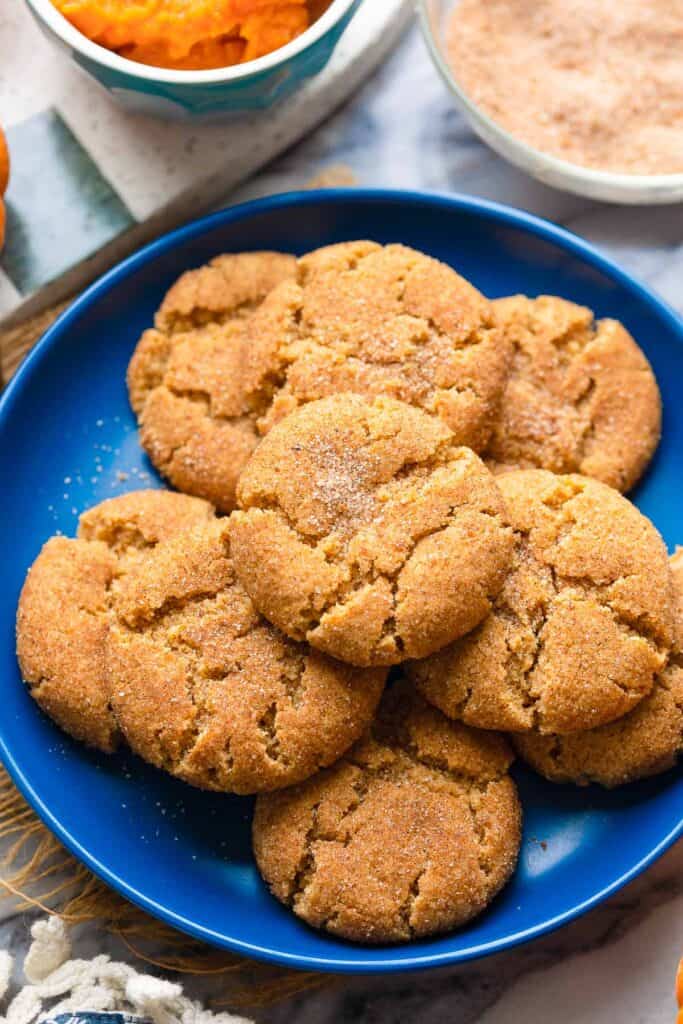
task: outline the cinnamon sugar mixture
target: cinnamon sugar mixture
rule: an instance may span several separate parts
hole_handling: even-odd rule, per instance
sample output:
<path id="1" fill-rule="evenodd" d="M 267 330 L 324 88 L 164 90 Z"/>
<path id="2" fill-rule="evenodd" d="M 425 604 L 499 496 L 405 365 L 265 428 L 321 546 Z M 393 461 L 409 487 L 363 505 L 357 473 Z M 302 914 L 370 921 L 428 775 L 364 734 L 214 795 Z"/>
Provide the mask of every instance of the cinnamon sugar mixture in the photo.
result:
<path id="1" fill-rule="evenodd" d="M 455 76 L 475 103 L 508 131 L 534 147 L 574 163 L 606 171 L 639 174 L 683 173 L 683 0 L 462 0 L 454 9 L 448 31 L 448 51 Z"/>

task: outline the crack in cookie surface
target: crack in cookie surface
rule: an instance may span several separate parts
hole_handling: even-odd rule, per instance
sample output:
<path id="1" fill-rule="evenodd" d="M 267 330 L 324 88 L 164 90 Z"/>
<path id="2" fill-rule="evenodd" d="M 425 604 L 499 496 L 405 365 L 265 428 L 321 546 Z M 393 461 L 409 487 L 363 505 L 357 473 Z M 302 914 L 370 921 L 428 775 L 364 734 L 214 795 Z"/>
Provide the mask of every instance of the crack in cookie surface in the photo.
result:
<path id="1" fill-rule="evenodd" d="M 511 349 L 494 326 L 488 301 L 446 265 L 400 245 L 345 243 L 316 251 L 298 261 L 275 254 L 245 254 L 221 259 L 237 261 L 248 255 L 257 270 L 259 257 L 264 264 L 244 301 L 248 280 L 244 267 L 236 273 L 237 284 L 223 294 L 220 286 L 229 265 L 192 272 L 170 291 L 157 317 L 156 328 L 145 333 L 131 361 L 128 376 L 131 401 L 140 421 L 142 442 L 156 466 L 179 489 L 208 498 L 224 511 L 232 510 L 238 474 L 259 440 L 274 424 L 302 404 L 339 392 L 394 396 L 446 419 L 460 442 L 480 450 L 487 442 L 503 388 Z"/>
<path id="2" fill-rule="evenodd" d="M 503 581 L 513 546 L 501 496 L 491 475 L 472 451 L 456 446 L 447 425 L 419 410 L 387 398 L 369 403 L 351 394 L 309 403 L 278 426 L 264 439 L 242 476 L 238 494 L 242 510 L 233 516 L 233 552 L 238 573 L 259 610 L 292 638 L 306 641 L 334 656 L 358 665 L 391 664 L 435 649 L 475 626 L 486 614 Z"/>
<path id="3" fill-rule="evenodd" d="M 478 732 L 448 720 L 423 702 L 410 685 L 401 680 L 385 694 L 375 724 L 341 761 L 299 786 L 258 798 L 254 821 L 254 845 L 258 866 L 275 895 L 311 925 L 354 940 L 368 942 L 405 941 L 458 927 L 481 911 L 505 883 L 514 868 L 520 841 L 520 810 L 515 788 L 507 772 L 513 755 L 502 737 Z"/>
<path id="4" fill-rule="evenodd" d="M 357 242 L 330 246 L 303 257 L 298 263 L 296 279 L 280 286 L 259 311 L 248 328 L 256 339 L 277 324 L 283 341 L 272 346 L 281 365 L 286 365 L 286 378 L 261 426 L 263 432 L 302 403 L 343 392 L 353 392 L 370 399 L 380 395 L 393 397 L 441 416 L 453 430 L 459 442 L 480 450 L 488 438 L 506 378 L 511 347 L 496 329 L 487 301 L 466 281 L 444 264 L 404 246 Z"/>
<path id="5" fill-rule="evenodd" d="M 261 395 L 243 376 L 245 322 L 272 289 L 295 272 L 295 257 L 279 253 L 256 252 L 221 256 L 204 267 L 185 273 L 168 292 L 155 318 L 155 327 L 142 335 L 128 369 L 128 386 L 131 403 L 140 423 L 142 443 L 156 466 L 178 489 L 204 497 L 228 512 L 234 505 L 234 487 L 241 468 L 259 439 L 255 423 L 262 413 L 269 383 L 264 378 Z"/>
<path id="6" fill-rule="evenodd" d="M 661 399 L 654 374 L 639 346 L 619 322 L 612 320 L 595 321 L 590 310 L 551 295 L 530 299 L 520 295 L 494 301 L 493 308 L 502 329 L 514 348 L 511 370 L 487 453 L 490 465 L 497 470 L 539 467 L 559 473 L 581 472 L 626 492 L 636 483 L 656 449 L 661 434 Z"/>
<path id="7" fill-rule="evenodd" d="M 171 337 L 210 323 L 222 323 L 229 319 L 244 317 L 257 308 L 265 295 L 280 282 L 293 274 L 296 261 L 292 255 L 271 251 L 256 251 L 220 255 L 202 267 L 188 271 L 179 278 L 167 293 L 155 317 L 155 328 Z"/>
<path id="8" fill-rule="evenodd" d="M 198 499 L 161 491 L 135 491 L 104 502 L 81 514 L 77 540 L 57 536 L 48 541 L 29 572 L 20 599 L 17 616 L 17 650 L 22 676 L 31 688 L 32 696 L 68 734 L 108 753 L 119 744 L 119 730 L 109 704 L 105 667 L 105 647 L 111 590 L 118 573 L 126 566 L 143 560 L 162 539 L 193 524 L 207 521 L 214 515 L 212 507 Z"/>
<path id="9" fill-rule="evenodd" d="M 113 594 L 114 617 L 108 647 L 108 664 L 112 686 L 111 699 L 119 724 L 131 748 L 153 763 L 199 787 L 248 794 L 293 784 L 340 756 L 356 740 L 373 715 L 383 687 L 385 673 L 381 670 L 361 671 L 342 665 L 286 638 L 261 618 L 235 576 L 230 551 L 230 519 L 219 519 L 160 546 L 152 559 L 117 578 Z"/>
<path id="10" fill-rule="evenodd" d="M 483 728 L 498 728 L 516 732 L 568 733 L 599 727 L 625 714 L 646 697 L 667 660 L 673 639 L 673 598 L 664 545 L 655 529 L 627 500 L 600 483 L 577 476 L 558 477 L 541 470 L 509 473 L 499 478 L 516 538 L 512 567 L 489 615 L 473 633 L 424 661 L 412 663 L 408 671 L 426 697 L 451 716 Z"/>
<path id="11" fill-rule="evenodd" d="M 679 552 L 670 559 L 674 584 L 676 635 L 667 663 L 657 676 L 652 691 L 628 714 L 614 722 L 595 729 L 567 736 L 526 734 L 512 737 L 519 754 L 535 769 L 552 781 L 583 785 L 595 782 L 609 788 L 662 772 L 673 766 L 683 749 L 683 552 Z"/>

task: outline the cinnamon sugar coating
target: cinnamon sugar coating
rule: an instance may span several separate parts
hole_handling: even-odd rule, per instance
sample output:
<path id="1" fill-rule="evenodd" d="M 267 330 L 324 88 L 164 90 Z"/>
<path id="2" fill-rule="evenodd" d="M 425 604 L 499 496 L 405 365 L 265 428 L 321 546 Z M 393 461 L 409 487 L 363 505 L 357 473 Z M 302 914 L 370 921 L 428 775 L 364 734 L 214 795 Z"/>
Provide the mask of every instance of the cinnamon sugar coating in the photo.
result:
<path id="1" fill-rule="evenodd" d="M 242 511 L 233 514 L 232 547 L 237 572 L 259 611 L 290 636 L 356 665 L 394 664 L 438 649 L 471 629 L 487 614 L 507 572 L 513 545 L 501 495 L 491 474 L 472 450 L 457 446 L 446 423 L 406 404 L 382 397 L 370 403 L 354 395 L 342 395 L 308 404 L 276 426 L 262 442 L 243 473 L 237 493 Z"/>
<path id="2" fill-rule="evenodd" d="M 103 502 L 81 515 L 77 540 L 58 536 L 48 540 L 26 577 L 17 612 L 17 653 L 23 680 L 27 681 L 34 699 L 57 724 L 74 737 L 109 753 L 119 741 L 118 728 L 110 709 L 105 674 L 105 653 L 111 585 L 124 567 L 143 559 L 162 539 L 214 516 L 212 507 L 198 499 L 165 491 L 135 491 Z"/>
<path id="3" fill-rule="evenodd" d="M 663 772 L 672 767 L 683 751 L 683 548 L 679 550 L 670 560 L 674 584 L 676 620 L 676 637 L 669 660 L 657 677 L 651 693 L 639 703 L 633 711 L 609 725 L 568 736 L 543 736 L 532 733 L 514 736 L 513 741 L 520 755 L 535 769 L 553 782 L 572 782 L 582 785 L 594 782 L 610 788 Z"/>
<path id="4" fill-rule="evenodd" d="M 425 697 L 447 714 L 476 727 L 564 734 L 598 727 L 626 714 L 652 690 L 656 677 L 667 663 L 673 640 L 673 590 L 665 546 L 653 525 L 624 497 L 602 483 L 577 475 L 556 476 L 542 469 L 511 472 L 497 478 L 516 538 L 512 567 L 488 617 L 472 633 L 424 661 L 411 664 L 406 670 Z"/>
<path id="5" fill-rule="evenodd" d="M 532 299 L 518 295 L 494 301 L 493 307 L 507 339 L 514 347 L 512 366 L 486 456 L 487 463 L 494 471 L 539 467 L 558 473 L 580 472 L 625 492 L 633 487 L 646 468 L 658 444 L 661 431 L 661 400 L 657 383 L 647 359 L 626 329 L 617 320 L 594 320 L 591 310 L 551 295 Z"/>
<path id="6" fill-rule="evenodd" d="M 254 850 L 258 867 L 273 893 L 307 923 L 347 939 L 367 943 L 404 942 L 457 928 L 479 914 L 508 880 L 516 864 L 521 836 L 521 811 L 514 784 L 508 774 L 513 754 L 503 738 L 453 723 L 425 703 L 408 685 L 401 681 L 386 693 L 371 729 L 340 762 L 298 786 L 258 798 L 253 823 Z"/>
<path id="7" fill-rule="evenodd" d="M 230 519 L 218 519 L 172 538 L 144 562 L 121 574 L 112 589 L 113 619 L 108 639 L 107 660 L 111 707 L 122 732 L 131 748 L 151 763 L 198 787 L 247 794 L 272 789 L 298 782 L 341 756 L 366 728 L 380 699 L 386 672 L 354 669 L 291 641 L 260 617 L 235 576 L 230 553 Z"/>
<path id="8" fill-rule="evenodd" d="M 294 273 L 295 257 L 270 251 L 221 255 L 203 267 L 184 273 L 168 292 L 155 318 L 155 327 L 144 333 L 137 346 L 128 369 L 128 385 L 131 405 L 139 418 L 141 442 L 158 470 L 178 489 L 207 499 L 228 512 L 234 505 L 234 489 L 241 469 L 258 441 L 255 420 L 261 411 L 262 399 L 253 394 L 242 371 L 246 364 L 244 326 L 247 318 L 273 287 Z"/>
<path id="9" fill-rule="evenodd" d="M 156 318 L 156 329 L 145 333 L 131 362 L 128 378 L 131 401 L 140 421 L 142 443 L 157 468 L 179 489 L 208 498 L 226 512 L 234 507 L 235 481 L 259 438 L 288 413 L 307 402 L 342 392 L 393 396 L 443 417 L 460 442 L 481 451 L 489 438 L 507 374 L 511 345 L 495 327 L 489 302 L 450 267 L 404 246 L 352 241 L 324 248 L 298 259 L 271 253 L 233 255 L 183 277 L 167 296 Z"/>
<path id="10" fill-rule="evenodd" d="M 488 439 L 506 379 L 511 346 L 496 328 L 489 302 L 468 282 L 447 265 L 403 245 L 358 241 L 329 246 L 313 252 L 298 260 L 296 278 L 279 286 L 259 309 L 248 327 L 253 340 L 251 351 L 262 373 L 278 384 L 259 426 L 263 432 L 303 403 L 349 391 L 369 399 L 379 396 L 393 397 L 441 417 L 453 431 L 459 443 L 480 451 Z"/>

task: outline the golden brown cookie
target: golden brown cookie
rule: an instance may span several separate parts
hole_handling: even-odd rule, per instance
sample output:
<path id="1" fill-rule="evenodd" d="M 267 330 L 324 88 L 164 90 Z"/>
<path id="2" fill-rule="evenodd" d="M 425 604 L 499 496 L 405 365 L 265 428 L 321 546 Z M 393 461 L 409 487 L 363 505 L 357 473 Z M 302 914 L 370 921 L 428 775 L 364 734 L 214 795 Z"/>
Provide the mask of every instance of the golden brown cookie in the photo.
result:
<path id="1" fill-rule="evenodd" d="M 487 462 L 496 470 L 539 467 L 559 473 L 578 472 L 596 478 L 622 491 L 628 491 L 643 473 L 659 443 L 661 428 L 661 398 L 655 377 L 644 354 L 620 322 L 608 319 L 595 321 L 591 310 L 551 295 L 533 299 L 518 294 L 492 303 L 506 337 L 515 346 L 511 371 L 487 453 Z"/>
<path id="2" fill-rule="evenodd" d="M 20 599 L 17 616 L 17 653 L 22 675 L 37 702 L 67 733 L 93 746 L 109 752 L 118 744 L 118 731 L 109 706 L 106 686 L 104 642 L 107 634 L 110 586 L 122 567 L 144 557 L 163 538 L 213 517 L 213 508 L 201 500 L 170 492 L 149 490 L 129 493 L 104 502 L 81 515 L 77 540 L 58 536 L 49 539 L 27 575 Z"/>
<path id="3" fill-rule="evenodd" d="M 380 395 L 390 396 L 440 416 L 451 427 L 459 443 L 480 451 L 488 440 L 508 373 L 511 345 L 496 328 L 489 301 L 450 267 L 409 247 L 360 241 L 337 244 L 313 252 L 298 260 L 295 280 L 287 281 L 274 290 L 247 325 L 254 376 L 259 372 L 264 384 L 277 380 L 277 387 L 259 425 L 262 432 L 302 403 L 350 391 L 370 399 Z"/>
<path id="4" fill-rule="evenodd" d="M 177 489 L 203 497 L 225 510 L 233 508 L 235 484 L 240 470 L 259 439 L 254 420 L 262 413 L 263 396 L 251 393 L 244 371 L 246 364 L 244 329 L 245 320 L 274 286 L 294 274 L 295 257 L 275 252 L 254 252 L 220 256 L 204 267 L 185 273 L 168 292 L 155 318 L 155 328 L 144 332 L 128 368 L 128 386 L 131 403 L 139 419 L 142 443 L 156 467 Z"/>
<path id="5" fill-rule="evenodd" d="M 514 537 L 506 524 L 502 498 L 492 475 L 470 449 L 458 447 L 444 421 L 394 399 L 380 398 L 370 403 L 355 395 L 343 395 L 311 403 L 286 418 L 265 437 L 241 477 L 237 495 L 243 511 L 233 513 L 233 553 L 238 574 L 260 612 L 288 635 L 355 665 L 393 664 L 434 651 L 473 628 L 487 613 L 506 575 Z"/>
<path id="6" fill-rule="evenodd" d="M 536 770 L 553 782 L 572 782 L 583 785 L 595 782 L 609 788 L 663 772 L 672 767 L 683 751 L 683 548 L 670 559 L 676 597 L 676 640 L 668 663 L 658 676 L 651 692 L 629 714 L 606 726 L 568 736 L 541 735 L 530 733 L 512 736 L 519 754 Z"/>
<path id="7" fill-rule="evenodd" d="M 388 394 L 439 415 L 451 426 L 459 442 L 480 450 L 489 438 L 506 378 L 511 345 L 494 326 L 490 304 L 479 292 L 446 265 L 398 244 L 383 247 L 371 242 L 351 242 L 318 250 L 297 261 L 277 254 L 244 254 L 231 260 L 253 261 L 207 268 L 172 290 L 157 316 L 157 329 L 144 334 L 129 369 L 130 399 L 140 419 L 142 443 L 157 468 L 179 489 L 206 497 L 228 512 L 233 506 L 235 481 L 259 437 L 299 405 L 344 391 L 371 397 Z M 230 311 L 251 312 L 247 319 L 235 319 L 215 297 L 221 279 L 232 267 L 237 281 L 230 294 Z M 243 301 L 250 275 L 256 275 L 247 302 Z"/>
<path id="8" fill-rule="evenodd" d="M 337 764 L 296 787 L 257 798 L 253 826 L 253 845 L 258 868 L 275 896 L 309 924 L 350 940 L 368 943 L 406 941 L 457 928 L 482 912 L 514 872 L 521 840 L 521 811 L 514 783 L 507 773 L 514 756 L 502 737 L 450 722 L 401 681 L 388 691 L 369 733 Z"/>
<path id="9" fill-rule="evenodd" d="M 673 593 L 665 546 L 653 525 L 622 495 L 603 484 L 579 475 L 556 476 L 542 469 L 511 472 L 497 478 L 517 540 L 512 568 L 490 614 L 473 633 L 433 656 L 406 669 L 425 697 L 448 715 L 477 727 L 562 734 L 598 727 L 627 713 L 651 691 L 656 674 L 665 666 L 673 639 Z"/>
<path id="10" fill-rule="evenodd" d="M 230 520 L 219 519 L 177 536 L 157 548 L 151 557 L 123 572 L 112 589 L 113 620 L 108 641 L 108 663 L 111 705 L 122 732 L 132 749 L 153 764 L 194 785 L 211 790 L 250 793 L 282 787 L 300 781 L 341 756 L 366 728 L 374 713 L 384 685 L 385 670 L 356 670 L 289 640 L 259 616 L 235 576 L 230 555 Z"/>

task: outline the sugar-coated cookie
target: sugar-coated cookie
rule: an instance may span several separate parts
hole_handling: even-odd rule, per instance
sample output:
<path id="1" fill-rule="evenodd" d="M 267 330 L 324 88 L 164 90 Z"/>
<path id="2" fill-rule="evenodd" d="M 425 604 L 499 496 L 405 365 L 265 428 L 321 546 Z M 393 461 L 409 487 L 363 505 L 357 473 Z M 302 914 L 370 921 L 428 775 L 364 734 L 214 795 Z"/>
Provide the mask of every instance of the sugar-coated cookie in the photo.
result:
<path id="1" fill-rule="evenodd" d="M 154 329 L 146 330 L 137 346 L 128 369 L 128 386 L 131 403 L 140 421 L 140 439 L 156 468 L 178 489 L 207 499 L 227 512 L 234 506 L 234 488 L 240 471 L 259 438 L 255 423 L 263 408 L 263 396 L 252 389 L 248 376 L 244 334 L 245 320 L 272 289 L 295 272 L 295 257 L 275 252 L 253 252 L 222 255 L 207 265 L 184 274 L 168 292 L 156 316 Z"/>
<path id="2" fill-rule="evenodd" d="M 511 370 L 488 448 L 487 462 L 496 470 L 539 467 L 558 473 L 578 472 L 598 479 L 624 492 L 630 489 L 644 472 L 658 444 L 661 431 L 661 400 L 657 383 L 647 359 L 628 331 L 616 319 L 595 320 L 591 310 L 557 297 L 544 295 L 534 299 L 518 295 L 494 301 L 493 308 L 505 335 L 514 348 Z"/>
<path id="3" fill-rule="evenodd" d="M 495 325 L 490 303 L 473 286 L 446 264 L 405 246 L 361 241 L 337 244 L 314 251 L 298 260 L 296 277 L 281 284 L 258 310 L 249 325 L 252 357 L 265 382 L 277 382 L 259 425 L 262 432 L 303 403 L 349 391 L 370 399 L 380 395 L 396 398 L 441 417 L 452 429 L 458 442 L 480 451 L 489 438 L 507 376 L 512 345 Z"/>
<path id="4" fill-rule="evenodd" d="M 508 880 L 516 865 L 521 835 L 521 812 L 515 786 L 507 771 L 514 757 L 503 737 L 452 723 L 425 702 L 402 680 L 385 695 L 377 718 L 369 731 L 340 762 L 298 786 L 257 798 L 253 827 L 254 852 L 259 869 L 275 896 L 309 924 L 357 942 L 376 943 L 407 941 L 458 928 L 481 912 Z"/>
<path id="5" fill-rule="evenodd" d="M 540 735 L 535 733 L 517 734 L 512 737 L 519 754 L 535 769 L 551 781 L 584 784 L 594 782 L 610 788 L 662 772 L 673 766 L 683 751 L 683 548 L 670 558 L 676 598 L 676 638 L 669 661 L 657 678 L 651 693 L 628 714 L 614 722 L 600 728 L 566 736 Z"/>
<path id="6" fill-rule="evenodd" d="M 579 475 L 558 476 L 543 470 L 525 470 L 496 477 L 517 539 L 512 568 L 489 615 L 474 632 L 433 656 L 406 669 L 425 697 L 447 714 L 477 727 L 562 734 L 598 727 L 624 715 L 651 691 L 656 676 L 666 664 L 673 638 L 673 589 L 665 546 L 653 525 L 623 495 L 599 482 Z"/>
<path id="7" fill-rule="evenodd" d="M 232 544 L 236 570 L 258 609 L 288 635 L 355 665 L 393 664 L 434 651 L 474 628 L 488 612 L 508 570 L 514 539 L 506 522 L 503 500 L 493 477 L 472 450 L 458 446 L 445 422 L 403 402 L 381 397 L 370 403 L 351 393 L 309 403 L 274 427 L 261 443 L 241 477 L 237 493 L 242 511 L 233 514 Z"/>
<path id="8" fill-rule="evenodd" d="M 107 635 L 110 588 L 121 567 L 143 558 L 157 543 L 171 534 L 214 517 L 212 506 L 198 499 L 166 491 L 149 490 L 128 493 L 101 503 L 81 515 L 77 540 L 59 536 L 49 539 L 29 571 L 21 594 L 17 616 L 17 653 L 22 675 L 39 705 L 67 732 L 93 746 L 110 752 L 118 743 L 118 728 L 110 710 L 105 675 L 105 640 Z"/>
<path id="9" fill-rule="evenodd" d="M 460 443 L 482 450 L 489 438 L 505 383 L 512 345 L 495 326 L 489 301 L 448 266 L 405 246 L 351 241 L 319 250 L 298 259 L 274 253 L 237 254 L 185 275 L 170 292 L 157 315 L 155 329 L 144 334 L 130 364 L 128 379 L 131 402 L 139 417 L 141 441 L 157 468 L 180 490 L 207 498 L 226 512 L 233 508 L 236 479 L 258 440 L 277 421 L 307 402 L 343 392 L 393 396 L 444 418 Z"/>
<path id="10" fill-rule="evenodd" d="M 235 576 L 230 553 L 230 520 L 223 517 L 177 535 L 155 549 L 150 557 L 122 572 L 112 589 L 112 622 L 107 643 L 109 698 L 117 723 L 131 748 L 151 763 L 196 786 L 214 790 L 253 794 L 298 782 L 339 758 L 369 725 L 382 692 L 386 671 L 353 669 L 286 638 L 260 616 Z"/>

